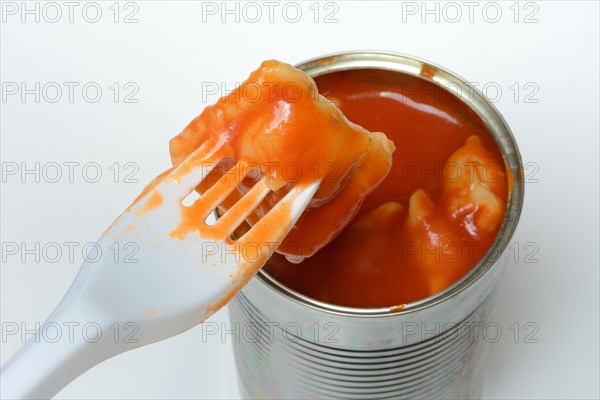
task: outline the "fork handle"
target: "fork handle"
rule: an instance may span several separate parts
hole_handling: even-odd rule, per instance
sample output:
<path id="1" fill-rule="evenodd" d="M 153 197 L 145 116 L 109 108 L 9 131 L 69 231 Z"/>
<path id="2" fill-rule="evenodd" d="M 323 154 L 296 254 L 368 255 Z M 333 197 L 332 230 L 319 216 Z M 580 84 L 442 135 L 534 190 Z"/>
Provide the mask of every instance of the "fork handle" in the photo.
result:
<path id="1" fill-rule="evenodd" d="M 109 358 L 139 345 L 135 343 L 114 340 L 110 319 L 103 317 L 101 311 L 81 295 L 84 279 L 76 279 L 72 287 L 51 315 L 37 331 L 2 368 L 0 375 L 0 391 L 2 399 L 49 399 L 55 395 L 74 379 L 95 365 Z"/>

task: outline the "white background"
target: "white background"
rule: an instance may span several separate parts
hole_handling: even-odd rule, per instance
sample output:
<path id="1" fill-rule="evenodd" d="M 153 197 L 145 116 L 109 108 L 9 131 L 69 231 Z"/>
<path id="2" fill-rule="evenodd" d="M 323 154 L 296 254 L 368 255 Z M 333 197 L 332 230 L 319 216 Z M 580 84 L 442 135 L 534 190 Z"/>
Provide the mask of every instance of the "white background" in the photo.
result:
<path id="1" fill-rule="evenodd" d="M 293 63 L 332 52 L 361 49 L 395 51 L 431 60 L 484 87 L 513 130 L 528 169 L 525 204 L 493 318 L 502 329 L 502 338 L 490 347 L 485 396 L 491 398 L 598 398 L 599 352 L 598 198 L 599 94 L 599 7 L 597 2 L 501 2 L 486 8 L 478 1 L 471 18 L 466 4 L 426 3 L 429 10 L 438 7 L 439 14 L 424 14 L 422 2 L 378 1 L 338 1 L 330 5 L 320 4 L 316 23 L 313 1 L 298 3 L 303 16 L 293 24 L 294 10 L 278 5 L 270 23 L 267 6 L 258 1 L 263 19 L 251 24 L 257 10 L 240 7 L 239 23 L 234 15 L 204 14 L 202 4 L 188 1 L 139 1 L 120 5 L 116 24 L 113 2 L 99 3 L 103 14 L 97 24 L 86 21 L 82 12 L 86 2 L 79 2 L 69 23 L 68 7 L 58 2 L 63 17 L 53 24 L 57 11 L 38 2 L 40 22 L 32 15 L 23 15 L 21 2 L 2 2 L 1 51 L 1 155 L 3 166 L 80 162 L 72 183 L 68 181 L 66 166 L 58 184 L 20 174 L 3 177 L 1 201 L 1 241 L 28 245 L 71 242 L 92 243 L 150 179 L 169 166 L 167 142 L 216 97 L 202 91 L 208 81 L 231 88 L 265 59 L 274 58 Z M 203 338 L 201 326 L 182 335 L 111 359 L 80 377 L 58 395 L 62 398 L 237 398 L 238 392 L 230 336 Z M 47 317 L 68 288 L 81 262 L 81 250 L 72 261 L 65 254 L 57 263 L 3 254 L 1 276 L 2 364 L 23 344 L 19 335 L 4 335 L 7 322 L 30 328 Z M 6 89 L 11 82 L 26 85 L 77 82 L 72 103 L 65 85 L 62 98 L 53 104 L 54 92 L 42 93 L 38 104 L 32 96 L 9 95 Z M 98 183 L 86 183 L 80 167 L 91 162 L 99 163 L 103 175 Z M 89 103 L 80 90 L 89 81 L 103 88 L 99 102 Z M 124 173 L 134 170 L 137 183 L 126 183 Z M 218 323 L 228 320 L 225 309 L 211 319 Z M 122 101 L 136 87 L 135 104 Z M 337 22 L 324 23 L 325 16 L 334 10 Z M 116 103 L 112 86 L 117 81 L 121 96 Z M 108 168 L 117 161 L 121 173 L 115 181 L 114 169 Z M 133 12 L 136 23 L 124 23 L 123 18 Z M 88 5 L 86 17 L 93 20 L 95 10 Z M 524 336 L 537 327 L 530 344 Z M 137 170 L 124 169 L 127 162 L 135 163 Z M 495 24 L 496 7 L 503 12 Z"/>

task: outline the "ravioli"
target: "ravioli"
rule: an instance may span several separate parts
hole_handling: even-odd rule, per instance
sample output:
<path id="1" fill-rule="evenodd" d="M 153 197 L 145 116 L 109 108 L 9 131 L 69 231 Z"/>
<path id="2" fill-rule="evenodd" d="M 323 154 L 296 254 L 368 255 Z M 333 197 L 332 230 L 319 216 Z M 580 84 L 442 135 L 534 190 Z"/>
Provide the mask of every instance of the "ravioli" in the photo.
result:
<path id="1" fill-rule="evenodd" d="M 229 94 L 208 107 L 179 134 L 170 141 L 170 152 L 173 165 L 178 164 L 201 145 L 216 149 L 226 155 L 226 159 L 198 189 L 200 193 L 226 173 L 236 162 L 243 161 L 254 167 L 240 183 L 235 193 L 223 202 L 220 207 L 225 210 L 247 192 L 258 179 L 268 176 L 268 185 L 273 191 L 247 221 L 252 224 L 269 210 L 292 186 L 320 180 L 322 184 L 308 207 L 277 251 L 296 262 L 311 256 L 335 238 L 356 214 L 363 200 L 387 175 L 391 167 L 394 145 L 382 132 L 371 132 L 349 121 L 333 103 L 318 94 L 317 86 L 312 78 L 288 64 L 272 60 L 265 62 L 243 83 Z"/>
<path id="2" fill-rule="evenodd" d="M 326 248 L 298 265 L 291 265 L 280 257 L 273 257 L 267 267 L 268 272 L 287 286 L 321 301 L 352 307 L 380 307 L 407 303 L 435 294 L 463 277 L 486 252 L 502 222 L 505 210 L 506 180 L 502 167 L 482 144 L 478 136 L 469 136 L 464 145 L 452 153 L 444 165 L 445 172 L 456 168 L 457 174 L 445 173 L 440 184 L 444 187 L 440 196 L 432 196 L 423 189 L 415 190 L 404 205 L 396 201 L 385 202 L 375 209 L 361 214 Z"/>

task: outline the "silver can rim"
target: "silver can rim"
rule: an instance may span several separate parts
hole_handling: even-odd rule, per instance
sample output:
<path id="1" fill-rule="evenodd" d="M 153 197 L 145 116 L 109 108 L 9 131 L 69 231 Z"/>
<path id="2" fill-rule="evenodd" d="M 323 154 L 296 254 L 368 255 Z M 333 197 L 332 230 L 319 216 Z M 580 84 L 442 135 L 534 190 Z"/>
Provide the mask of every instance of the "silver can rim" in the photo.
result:
<path id="1" fill-rule="evenodd" d="M 444 85 L 459 83 L 469 89 L 469 96 L 473 96 L 469 102 L 464 93 L 452 93 L 473 109 L 486 125 L 494 138 L 502 153 L 506 165 L 512 172 L 513 182 L 503 222 L 494 242 L 482 259 L 462 278 L 447 288 L 431 296 L 404 305 L 375 308 L 361 308 L 340 306 L 323 302 L 302 294 L 280 283 L 263 269 L 258 272 L 255 278 L 269 289 L 300 305 L 320 312 L 351 317 L 392 317 L 417 312 L 453 298 L 478 280 L 495 264 L 508 246 L 518 224 L 524 200 L 524 173 L 521 155 L 514 137 L 507 123 L 495 106 L 478 90 L 458 75 L 438 65 L 417 57 L 398 53 L 379 51 L 350 51 L 330 54 L 313 58 L 295 65 L 313 78 L 322 75 L 334 72 L 357 69 L 382 69 L 415 76 L 435 84 Z"/>

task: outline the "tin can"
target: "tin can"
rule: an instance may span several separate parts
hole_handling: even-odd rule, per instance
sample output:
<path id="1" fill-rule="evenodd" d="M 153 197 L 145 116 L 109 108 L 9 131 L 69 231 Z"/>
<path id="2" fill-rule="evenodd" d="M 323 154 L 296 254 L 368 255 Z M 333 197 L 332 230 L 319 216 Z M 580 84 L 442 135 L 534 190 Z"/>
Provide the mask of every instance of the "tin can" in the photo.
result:
<path id="1" fill-rule="evenodd" d="M 390 398 L 475 398 L 481 396 L 486 344 L 484 339 L 494 301 L 497 284 L 507 262 L 507 247 L 516 228 L 523 203 L 523 172 L 520 153 L 508 126 L 494 106 L 461 78 L 438 66 L 410 56 L 377 52 L 350 52 L 321 57 L 296 65 L 312 77 L 333 72 L 354 69 L 383 69 L 419 77 L 447 88 L 459 84 L 471 89 L 453 93 L 471 107 L 487 126 L 503 155 L 512 183 L 504 220 L 495 242 L 478 264 L 463 278 L 443 291 L 424 299 L 407 304 L 401 310 L 396 307 L 363 309 L 337 306 L 314 300 L 284 286 L 262 269 L 234 299 L 229 306 L 231 323 L 242 331 L 241 338 L 234 343 L 234 352 L 243 395 L 250 398 L 300 399 L 317 398 L 369 399 Z"/>

